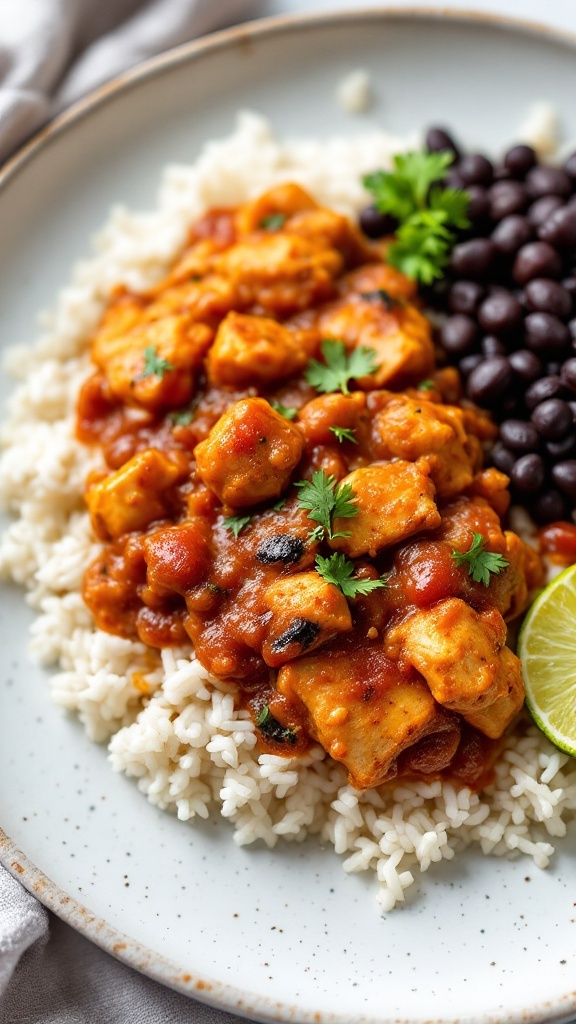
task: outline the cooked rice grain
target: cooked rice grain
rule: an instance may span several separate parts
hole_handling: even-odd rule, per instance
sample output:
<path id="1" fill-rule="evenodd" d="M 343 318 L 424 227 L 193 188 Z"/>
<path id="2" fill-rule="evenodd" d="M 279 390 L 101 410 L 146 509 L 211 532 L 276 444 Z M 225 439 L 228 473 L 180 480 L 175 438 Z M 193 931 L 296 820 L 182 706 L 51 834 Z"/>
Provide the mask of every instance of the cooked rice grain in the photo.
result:
<path id="1" fill-rule="evenodd" d="M 352 216 L 364 201 L 361 174 L 389 163 L 392 153 L 416 142 L 375 133 L 350 140 L 277 142 L 263 118 L 243 113 L 231 138 L 208 143 L 194 167 L 169 167 L 163 177 L 157 212 L 142 214 L 116 208 L 95 243 L 95 256 L 77 267 L 71 285 L 62 291 L 54 311 L 43 315 L 44 331 L 31 358 L 22 359 L 22 349 L 7 359 L 11 370 L 23 380 L 14 392 L 1 436 L 4 452 L 0 465 L 0 492 L 15 518 L 0 543 L 0 574 L 28 588 L 28 600 L 39 614 L 32 628 L 32 654 L 41 664 L 60 666 L 50 682 L 54 701 L 80 717 L 90 738 L 108 742 L 112 767 L 135 778 L 139 789 L 157 806 L 174 812 L 183 821 L 207 817 L 216 809 L 234 824 L 234 839 L 241 846 L 260 839 L 272 848 L 280 838 L 300 842 L 310 833 L 333 845 L 347 872 L 372 871 L 377 879 L 377 900 L 384 911 L 403 901 L 416 869 L 421 872 L 474 843 L 486 854 L 531 857 L 544 868 L 553 852 L 549 837 L 562 837 L 576 807 L 576 771 L 573 761 L 553 748 L 539 731 L 525 722 L 502 754 L 493 787 L 479 795 L 442 781 L 405 782 L 361 793 L 348 786 L 345 771 L 315 746 L 303 760 L 257 753 L 255 728 L 248 714 L 234 706 L 234 687 L 208 675 L 189 650 L 165 650 L 161 656 L 146 647 L 96 630 L 80 595 L 83 568 L 99 551 L 81 500 L 87 471 L 99 465 L 99 457 L 74 438 L 74 404 L 79 385 L 89 369 L 85 343 L 97 322 L 110 289 L 119 282 L 140 290 L 160 279 L 184 241 L 189 223 L 209 206 L 237 204 L 284 180 L 296 180 L 322 202 Z"/>

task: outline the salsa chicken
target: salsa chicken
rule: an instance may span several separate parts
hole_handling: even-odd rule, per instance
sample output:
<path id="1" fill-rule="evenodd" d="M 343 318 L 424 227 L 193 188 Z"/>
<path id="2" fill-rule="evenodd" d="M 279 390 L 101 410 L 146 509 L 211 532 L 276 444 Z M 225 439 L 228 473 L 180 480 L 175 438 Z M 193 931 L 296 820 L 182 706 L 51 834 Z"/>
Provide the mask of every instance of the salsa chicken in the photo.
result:
<path id="1" fill-rule="evenodd" d="M 506 622 L 522 612 L 543 571 L 536 551 L 502 525 L 509 502 L 506 475 L 483 467 L 483 447 L 496 436 L 491 419 L 461 397 L 458 374 L 452 368 L 436 369 L 430 325 L 418 307 L 414 283 L 385 262 L 385 243 L 370 243 L 346 217 L 317 205 L 298 185 L 286 184 L 236 209 L 212 209 L 193 226 L 185 250 L 165 279 L 146 294 L 115 291 L 91 343 L 95 371 L 82 388 L 78 408 L 78 434 L 83 443 L 101 446 L 105 469 L 90 476 L 85 497 L 102 551 L 85 572 L 84 597 L 98 627 L 156 648 L 190 643 L 206 670 L 237 685 L 239 700 L 252 711 L 264 747 L 293 755 L 315 741 L 345 766 L 354 787 L 365 789 L 400 775 L 449 775 L 477 788 L 487 781 L 502 737 L 523 704 L 521 664 L 506 644 Z"/>

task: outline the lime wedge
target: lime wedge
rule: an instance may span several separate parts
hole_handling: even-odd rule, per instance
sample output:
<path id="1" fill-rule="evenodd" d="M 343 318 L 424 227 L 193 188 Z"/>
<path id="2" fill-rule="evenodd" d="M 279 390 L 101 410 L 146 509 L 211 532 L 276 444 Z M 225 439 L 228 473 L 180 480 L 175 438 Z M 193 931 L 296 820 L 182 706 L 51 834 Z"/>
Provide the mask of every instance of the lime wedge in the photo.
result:
<path id="1" fill-rule="evenodd" d="M 565 570 L 548 584 L 535 600 L 528 612 L 521 629 L 518 642 L 518 655 L 521 659 L 526 693 L 526 704 L 537 725 L 558 748 L 576 758 L 576 564 Z"/>

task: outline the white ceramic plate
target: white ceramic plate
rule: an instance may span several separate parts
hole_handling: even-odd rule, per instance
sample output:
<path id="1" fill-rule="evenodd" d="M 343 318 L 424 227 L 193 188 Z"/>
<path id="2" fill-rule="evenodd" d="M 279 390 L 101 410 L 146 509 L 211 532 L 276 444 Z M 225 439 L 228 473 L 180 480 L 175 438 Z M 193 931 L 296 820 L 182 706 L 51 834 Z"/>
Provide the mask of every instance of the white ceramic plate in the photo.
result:
<path id="1" fill-rule="evenodd" d="M 104 750 L 86 740 L 80 727 L 49 702 L 45 674 L 31 666 L 25 650 L 30 616 L 21 593 L 5 587 L 0 611 L 0 821 L 7 835 L 0 842 L 3 862 L 49 906 L 109 951 L 156 978 L 218 1006 L 264 1020 L 493 1022 L 567 1019 L 576 1009 L 576 866 L 573 841 L 566 840 L 548 872 L 541 872 L 528 861 L 504 862 L 470 854 L 429 871 L 418 895 L 406 908 L 381 919 L 369 877 L 344 875 L 337 857 L 311 842 L 274 851 L 235 848 L 225 822 L 189 827 L 150 806 L 127 779 L 111 774 Z M 335 131 L 358 132 L 375 123 L 401 133 L 433 122 L 450 124 L 462 140 L 497 151 L 511 140 L 530 103 L 543 98 L 557 105 L 565 136 L 576 138 L 576 54 L 574 43 L 482 18 L 370 13 L 286 20 L 235 30 L 155 61 L 82 105 L 27 149 L 0 179 L 0 334 L 3 345 L 33 338 L 36 313 L 68 278 L 71 263 L 88 252 L 88 239 L 114 202 L 151 208 L 162 165 L 170 161 L 192 161 L 205 138 L 230 132 L 238 106 L 255 108 L 270 116 L 279 133 L 324 136 Z M 377 100 L 369 115 L 352 118 L 337 107 L 334 90 L 344 74 L 357 66 L 370 70 Z"/>

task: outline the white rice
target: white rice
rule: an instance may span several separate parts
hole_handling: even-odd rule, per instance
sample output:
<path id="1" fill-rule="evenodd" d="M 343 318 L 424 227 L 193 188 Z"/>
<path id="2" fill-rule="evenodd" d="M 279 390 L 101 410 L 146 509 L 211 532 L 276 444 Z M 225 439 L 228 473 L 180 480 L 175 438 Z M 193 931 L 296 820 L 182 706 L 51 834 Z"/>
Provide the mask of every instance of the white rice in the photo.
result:
<path id="1" fill-rule="evenodd" d="M 206 817 L 216 809 L 234 824 L 234 840 L 241 846 L 260 839 L 272 848 L 280 838 L 299 842 L 311 833 L 335 847 L 347 872 L 373 871 L 377 884 L 377 900 L 384 911 L 403 901 L 415 874 L 475 843 L 486 855 L 531 856 L 537 865 L 545 868 L 554 849 L 549 839 L 563 836 L 576 807 L 576 766 L 527 723 L 510 739 L 497 767 L 495 783 L 480 795 L 442 781 L 401 783 L 360 793 L 348 785 L 345 771 L 316 746 L 303 760 L 257 753 L 255 729 L 248 714 L 234 707 L 234 687 L 208 675 L 189 650 L 166 650 L 160 656 L 144 646 L 95 630 L 80 593 L 83 570 L 98 550 L 82 500 L 85 477 L 100 457 L 74 440 L 74 406 L 79 385 L 90 370 L 85 341 L 97 322 L 110 288 L 120 282 L 138 290 L 160 279 L 185 239 L 188 224 L 209 206 L 236 204 L 282 181 L 297 180 L 321 202 L 353 216 L 364 200 L 360 174 L 388 164 L 393 153 L 418 141 L 379 134 L 319 143 L 311 140 L 279 144 L 262 118 L 242 113 L 232 137 L 208 144 L 195 167 L 169 166 L 163 178 L 156 212 L 143 214 L 116 208 L 96 241 L 94 258 L 77 267 L 71 284 L 62 291 L 54 311 L 44 317 L 45 332 L 24 363 L 21 351 L 10 358 L 10 368 L 34 367 L 14 392 L 1 438 L 0 492 L 15 518 L 0 543 L 0 573 L 28 588 L 28 602 L 39 612 L 32 629 L 32 655 L 43 664 L 60 666 L 50 682 L 54 701 L 79 715 L 91 739 L 109 743 L 111 767 L 132 776 L 151 802 L 176 813 L 182 821 Z"/>

